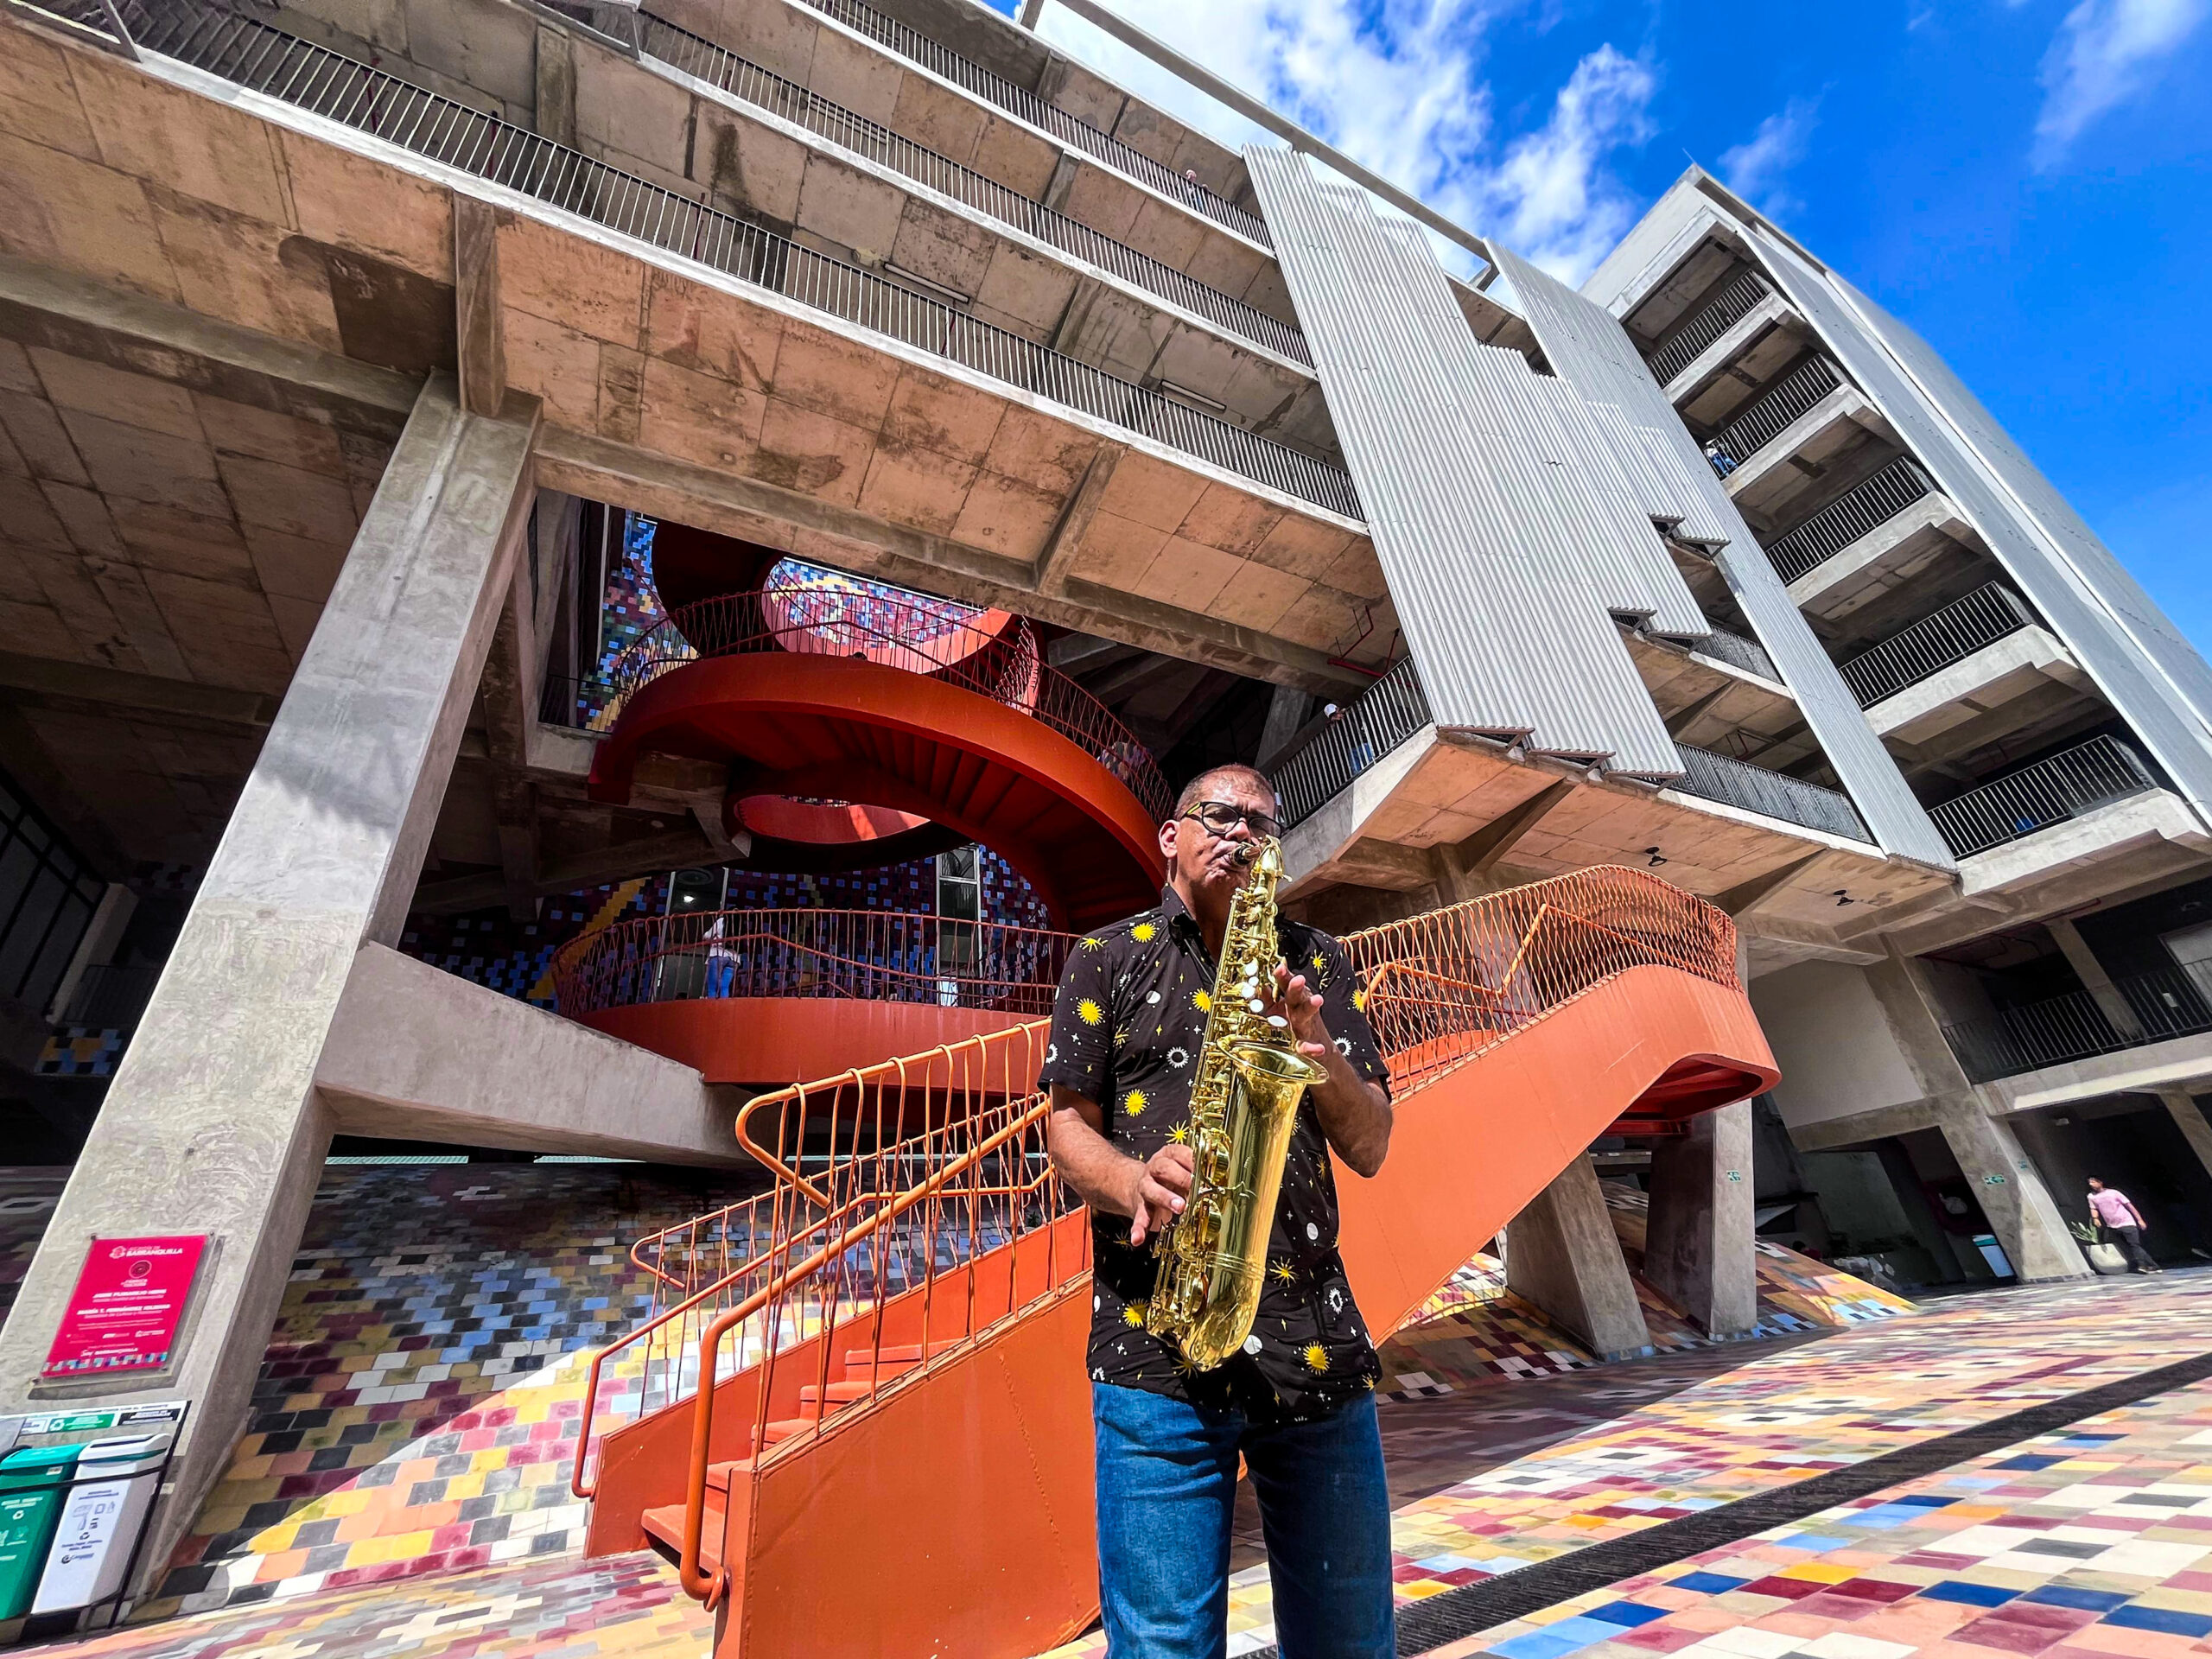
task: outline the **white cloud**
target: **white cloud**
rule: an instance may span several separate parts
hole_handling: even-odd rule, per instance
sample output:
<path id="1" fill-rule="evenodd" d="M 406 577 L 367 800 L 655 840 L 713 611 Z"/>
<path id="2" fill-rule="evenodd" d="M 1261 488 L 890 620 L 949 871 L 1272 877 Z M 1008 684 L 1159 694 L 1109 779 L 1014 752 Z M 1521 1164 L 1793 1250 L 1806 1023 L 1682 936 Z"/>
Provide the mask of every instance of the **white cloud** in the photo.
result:
<path id="1" fill-rule="evenodd" d="M 1643 139 L 1656 77 L 1649 66 L 1605 45 L 1584 55 L 1560 88 L 1542 128 L 1513 137 L 1498 133 L 1483 61 L 1490 29 L 1525 0 L 1385 0 L 1380 10 L 1344 0 L 1114 0 L 1121 15 L 1478 234 L 1493 234 L 1571 282 L 1586 276 L 1639 209 L 1607 169 L 1615 150 Z M 1060 6 L 1046 5 L 1039 32 L 1119 83 L 1233 149 L 1266 135 Z"/>
<path id="2" fill-rule="evenodd" d="M 2077 137 L 2107 112 L 2136 95 L 2152 82 L 2164 60 L 2195 31 L 2212 8 L 2212 0 L 2082 0 L 2065 16 L 2045 58 L 2040 76 L 2047 95 L 2037 124 L 2033 160 L 2039 169 L 2054 166 Z"/>
<path id="3" fill-rule="evenodd" d="M 1785 188 L 1788 172 L 1802 158 L 1817 115 L 1815 104 L 1794 99 L 1782 111 L 1764 118 L 1750 139 L 1723 152 L 1719 160 L 1719 177 L 1732 191 L 1768 214 L 1779 218 L 1799 205 Z"/>

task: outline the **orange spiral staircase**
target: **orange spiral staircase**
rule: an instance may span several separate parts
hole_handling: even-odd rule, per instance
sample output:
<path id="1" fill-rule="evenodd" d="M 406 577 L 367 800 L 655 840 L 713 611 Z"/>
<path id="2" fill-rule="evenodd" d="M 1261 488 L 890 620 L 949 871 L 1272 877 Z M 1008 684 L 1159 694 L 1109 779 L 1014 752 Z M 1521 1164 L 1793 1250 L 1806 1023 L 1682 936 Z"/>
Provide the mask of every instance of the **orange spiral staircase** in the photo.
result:
<path id="1" fill-rule="evenodd" d="M 654 753 L 725 765 L 725 825 L 752 838 L 755 865 L 791 871 L 881 865 L 970 840 L 993 849 L 1031 883 L 1059 925 L 1080 929 L 1105 923 L 1152 903 L 1164 872 L 1156 837 L 1172 797 L 1152 759 L 1103 704 L 1044 662 L 1033 625 L 1002 611 L 982 611 L 815 574 L 680 607 L 625 653 L 613 671 L 620 715 L 598 750 L 588 786 L 594 800 L 627 802 L 642 759 Z"/>
<path id="2" fill-rule="evenodd" d="M 1089 1317 L 1089 1217 L 1059 1185 L 1045 1154 L 1046 1099 L 1033 1090 L 1047 1027 L 1035 1019 L 757 1097 L 739 1118 L 739 1140 L 773 1177 L 766 1193 L 641 1241 L 632 1254 L 659 1286 L 660 1311 L 595 1360 L 573 1484 L 593 1504 L 589 1548 L 608 1554 L 657 1541 L 680 1554 L 684 1587 L 715 1610 L 721 1659 L 804 1653 L 1030 1655 L 1080 1631 L 1096 1612 L 1089 1386 L 1080 1362 Z M 1344 1253 L 1369 1328 L 1378 1338 L 1408 1319 L 1452 1271 L 1599 1135 L 1676 1133 L 1687 1118 L 1769 1087 L 1777 1073 L 1736 975 L 1734 927 L 1721 912 L 1642 872 L 1603 868 L 1478 899 L 1353 936 L 1347 943 L 1394 1077 L 1397 1121 L 1389 1159 L 1375 1179 L 1339 1179 Z"/>

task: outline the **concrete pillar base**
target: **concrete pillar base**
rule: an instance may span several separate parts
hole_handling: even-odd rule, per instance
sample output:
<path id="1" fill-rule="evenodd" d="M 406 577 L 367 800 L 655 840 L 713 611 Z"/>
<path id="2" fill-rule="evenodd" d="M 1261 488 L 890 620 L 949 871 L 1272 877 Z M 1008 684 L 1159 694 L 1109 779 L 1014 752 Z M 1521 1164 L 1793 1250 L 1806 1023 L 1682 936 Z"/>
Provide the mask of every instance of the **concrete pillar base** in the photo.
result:
<path id="1" fill-rule="evenodd" d="M 1630 1357 L 1651 1351 L 1651 1339 L 1595 1173 L 1587 1159 L 1580 1155 L 1512 1220 L 1506 1232 L 1507 1287 L 1540 1309 L 1605 1360 Z"/>
<path id="2" fill-rule="evenodd" d="M 1655 1142 L 1649 1185 L 1649 1213 L 1644 1255 L 1644 1275 L 1654 1289 L 1681 1309 L 1710 1337 L 1748 1333 L 1758 1323 L 1751 1107 L 1748 1100 L 1694 1118 L 1687 1135 Z"/>
<path id="3" fill-rule="evenodd" d="M 2087 1278 L 2092 1273 L 2057 1205 L 2009 1124 L 1986 1113 L 1976 1096 L 1942 1102 L 1937 1109 L 1939 1128 L 2022 1282 Z"/>

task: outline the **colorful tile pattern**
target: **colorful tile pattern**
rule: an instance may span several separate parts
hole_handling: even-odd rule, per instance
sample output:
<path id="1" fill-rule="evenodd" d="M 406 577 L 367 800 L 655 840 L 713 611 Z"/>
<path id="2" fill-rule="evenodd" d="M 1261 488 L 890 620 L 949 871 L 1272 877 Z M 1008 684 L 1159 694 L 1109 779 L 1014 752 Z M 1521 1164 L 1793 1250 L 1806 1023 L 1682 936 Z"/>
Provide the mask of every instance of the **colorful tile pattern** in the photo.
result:
<path id="1" fill-rule="evenodd" d="M 648 1282 L 626 1255 L 632 1239 L 733 1195 L 660 1183 L 626 1166 L 334 1166 L 327 1173 L 257 1386 L 248 1429 L 143 1618 L 571 1552 L 580 1546 L 584 1509 L 568 1487 L 591 1351 L 632 1328 L 651 1306 Z M 612 1379 L 601 1421 L 628 1415 L 639 1379 Z"/>
<path id="2" fill-rule="evenodd" d="M 126 1045 L 127 1033 L 120 1029 L 68 1025 L 59 1027 L 47 1039 L 34 1066 L 35 1075 L 68 1077 L 111 1077 Z"/>
<path id="3" fill-rule="evenodd" d="M 1548 1609 L 1438 1650 L 1442 1659 L 1485 1653 L 1501 1659 L 1647 1659 L 1649 1655 L 1686 1653 L 1729 1659 L 1990 1659 L 1997 1654 L 2159 1659 L 2208 1650 L 2212 1620 L 2212 1385 L 2196 1385 L 2112 1413 Z"/>
<path id="4" fill-rule="evenodd" d="M 1497 1421 L 1521 1409 L 1524 1395 L 1478 1389 L 1390 1408 L 1384 1413 L 1386 1459 L 1392 1464 L 1397 1595 L 1408 1601 L 1740 1498 L 2037 1402 L 2118 1379 L 2212 1347 L 2212 1273 L 1986 1294 L 1940 1303 L 1913 1318 L 1855 1324 L 1823 1340 L 1790 1346 L 1735 1344 L 1529 1382 L 1527 1389 L 1624 1387 L 1653 1369 L 1694 1363 L 1726 1368 L 1715 1376 L 1587 1432 L 1496 1466 L 1484 1467 Z M 1232 1653 L 1270 1641 L 1264 1564 L 1233 1575 Z M 1414 1436 L 1431 1465 L 1461 1456 L 1471 1472 L 1415 1497 L 1400 1483 L 1395 1436 Z M 1093 1659 L 1104 1647 L 1096 1637 L 1059 1650 L 1059 1659 Z M 1822 1651 L 1814 1659 L 1902 1659 L 1902 1656 Z M 1781 1650 L 1738 1659 L 1783 1659 Z"/>

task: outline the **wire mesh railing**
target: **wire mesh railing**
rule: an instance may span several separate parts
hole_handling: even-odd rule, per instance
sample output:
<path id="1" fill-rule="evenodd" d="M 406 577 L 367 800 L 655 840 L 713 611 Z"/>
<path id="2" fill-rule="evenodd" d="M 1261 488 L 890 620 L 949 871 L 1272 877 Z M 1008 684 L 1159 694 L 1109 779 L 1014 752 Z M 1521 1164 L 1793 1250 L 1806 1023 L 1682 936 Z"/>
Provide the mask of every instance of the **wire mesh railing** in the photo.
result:
<path id="1" fill-rule="evenodd" d="M 1750 458 L 1842 384 L 1839 372 L 1827 357 L 1813 356 L 1796 367 L 1730 421 L 1702 447 L 1716 474 L 1725 478 L 1738 469 Z"/>
<path id="2" fill-rule="evenodd" d="M 641 49 L 645 54 L 1007 224 L 1270 350 L 1310 366 L 1312 360 L 1306 340 L 1295 327 L 969 168 L 890 130 L 651 12 L 642 12 Z"/>
<path id="3" fill-rule="evenodd" d="M 1653 376 L 1664 387 L 1771 292 L 1771 287 L 1755 271 L 1745 270 L 1729 282 L 1721 291 L 1670 333 L 1647 359 Z"/>
<path id="4" fill-rule="evenodd" d="M 1764 549 L 1770 561 L 1784 582 L 1795 582 L 1935 491 L 1935 485 L 1913 461 L 1900 456 L 1828 504 Z"/>
<path id="5" fill-rule="evenodd" d="M 1782 677 L 1764 648 L 1751 638 L 1716 626 L 1706 634 L 1688 639 L 1689 649 L 1781 684 Z"/>
<path id="6" fill-rule="evenodd" d="M 1400 659 L 1340 710 L 1337 717 L 1312 741 L 1275 769 L 1274 781 L 1281 802 L 1285 828 L 1304 821 L 1360 775 L 1431 721 L 1430 711 L 1412 658 Z"/>
<path id="7" fill-rule="evenodd" d="M 930 1004 L 1033 1016 L 1047 1013 L 1074 936 L 996 924 L 893 912 L 795 908 L 681 912 L 618 923 L 566 946 L 552 964 L 556 1010 L 569 1018 L 614 1007 L 677 1001 L 792 997 Z"/>
<path id="8" fill-rule="evenodd" d="M 680 607 L 632 643 L 616 661 L 611 677 L 620 702 L 666 673 L 700 659 L 771 652 L 862 658 L 960 687 L 1028 715 L 1076 744 L 1129 789 L 1154 822 L 1165 821 L 1174 796 L 1150 754 L 1114 715 L 1078 683 L 1044 663 L 1032 626 L 1003 612 L 980 612 L 917 595 L 903 598 L 855 591 L 842 584 L 798 583 L 724 596 Z"/>
<path id="9" fill-rule="evenodd" d="M 1929 815 L 1955 856 L 1966 857 L 2024 837 L 2110 803 L 2161 787 L 2158 779 L 2133 748 L 2107 734 L 1929 808 Z"/>
<path id="10" fill-rule="evenodd" d="M 985 100 L 1264 248 L 1274 247 L 1268 229 L 1260 219 L 1154 158 L 1058 108 L 1032 92 L 987 69 L 932 39 L 857 0 L 804 0 L 809 6 Z"/>
<path id="11" fill-rule="evenodd" d="M 1993 581 L 1839 664 L 1839 671 L 1863 709 L 1925 679 L 1992 644 L 2036 623 L 2024 601 L 2003 584 Z"/>
<path id="12" fill-rule="evenodd" d="M 1357 493 L 1344 469 L 1062 354 L 893 280 L 825 256 L 733 214 L 702 205 L 487 114 L 270 27 L 196 0 L 121 0 L 122 13 L 137 45 L 381 139 L 741 281 L 1165 444 L 1255 482 L 1351 518 L 1360 516 Z"/>
<path id="13" fill-rule="evenodd" d="M 1741 808 L 1808 828 L 1863 842 L 1872 840 L 1853 803 L 1842 792 L 1707 750 L 1677 742 L 1676 748 L 1683 764 L 1683 775 L 1668 785 L 1675 791 Z"/>
<path id="14" fill-rule="evenodd" d="M 58 1023 L 98 1029 L 133 1030 L 141 1018 L 162 972 L 162 964 L 96 964 L 84 969 L 73 989 Z"/>
<path id="15" fill-rule="evenodd" d="M 2197 982 L 2178 966 L 2111 981 L 2109 1002 L 2086 988 L 2002 1011 L 1992 1017 L 1945 1026 L 1946 1040 L 1972 1082 L 1989 1082 L 2072 1061 L 2212 1030 L 2212 1008 Z"/>

